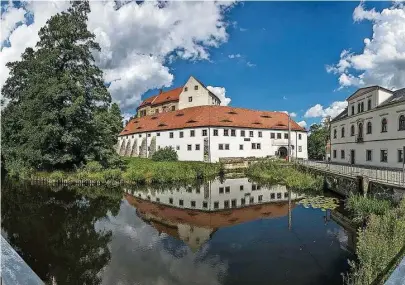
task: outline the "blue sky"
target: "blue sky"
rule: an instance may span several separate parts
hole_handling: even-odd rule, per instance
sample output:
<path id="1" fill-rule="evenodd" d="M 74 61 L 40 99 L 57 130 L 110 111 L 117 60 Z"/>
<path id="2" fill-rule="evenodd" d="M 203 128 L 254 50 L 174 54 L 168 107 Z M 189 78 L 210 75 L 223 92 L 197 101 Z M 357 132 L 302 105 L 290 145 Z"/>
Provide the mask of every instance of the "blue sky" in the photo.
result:
<path id="1" fill-rule="evenodd" d="M 217 91 L 231 99 L 231 106 L 256 109 L 294 112 L 296 122 L 305 121 L 308 126 L 328 115 L 335 115 L 345 107 L 344 99 L 361 86 L 378 85 L 395 89 L 405 87 L 405 4 L 389 2 L 244 2 L 235 4 L 222 2 L 169 2 L 162 6 L 154 2 L 137 3 L 132 1 L 124 1 L 116 7 L 117 0 L 90 1 L 91 10 L 87 26 L 95 35 L 101 47 L 101 53 L 95 53 L 96 63 L 102 70 L 114 102 L 118 102 L 126 119 L 133 115 L 142 98 L 156 94 L 161 87 L 168 89 L 183 85 L 191 74 L 209 86 L 217 87 Z M 2 20 L 0 62 L 0 86 L 4 83 L 9 74 L 5 62 L 19 60 L 25 47 L 34 47 L 38 39 L 38 32 L 50 17 L 70 7 L 69 1 L 49 1 L 17 2 L 2 2 L 1 9 Z"/>
<path id="2" fill-rule="evenodd" d="M 206 85 L 221 86 L 225 87 L 227 96 L 231 97 L 231 106 L 256 109 L 275 110 L 284 110 L 297 113 L 296 122 L 305 119 L 309 125 L 314 122 L 318 122 L 320 118 L 303 118 L 305 110 L 318 103 L 326 107 L 335 101 L 343 101 L 357 87 L 338 89 L 339 85 L 336 75 L 327 73 L 325 66 L 336 63 L 342 50 L 350 48 L 354 52 L 361 52 L 364 47 L 363 39 L 372 36 L 372 22 L 353 22 L 353 11 L 360 2 L 246 2 L 232 9 L 227 15 L 228 21 L 237 22 L 236 26 L 229 27 L 229 41 L 218 48 L 211 49 L 211 61 L 177 61 L 170 65 L 175 77 L 173 86 L 181 86 L 187 79 L 189 75 L 194 75 Z M 366 7 L 384 8 L 390 6 L 390 2 L 368 2 Z M 157 91 L 153 90 L 146 93 L 143 98 L 149 97 Z M 229 58 L 229 55 L 241 54 L 241 58 Z M 255 65 L 249 68 L 247 61 Z"/>

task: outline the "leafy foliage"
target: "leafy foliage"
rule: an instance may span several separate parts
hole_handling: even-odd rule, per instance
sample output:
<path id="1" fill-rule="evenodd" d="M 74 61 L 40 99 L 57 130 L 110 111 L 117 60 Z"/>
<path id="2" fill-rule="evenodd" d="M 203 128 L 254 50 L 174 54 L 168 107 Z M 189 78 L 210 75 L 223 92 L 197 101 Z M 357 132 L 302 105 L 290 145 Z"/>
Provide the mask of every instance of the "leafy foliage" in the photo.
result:
<path id="1" fill-rule="evenodd" d="M 92 51 L 101 49 L 94 40 L 95 35 L 87 30 L 87 15 L 90 11 L 89 3 L 77 1 L 67 11 L 53 16 L 39 32 L 39 40 L 35 49 L 27 48 L 23 54 L 21 61 L 7 63 L 10 75 L 2 89 L 2 95 L 10 101 L 2 112 L 2 149 L 7 170 L 13 173 L 18 173 L 23 169 L 32 168 L 45 170 L 60 169 L 71 169 L 90 160 L 98 161 L 105 166 L 118 161 L 113 148 L 117 140 L 117 134 L 122 128 L 121 116 L 118 106 L 111 103 L 111 97 L 104 83 L 101 70 L 95 65 Z"/>
<path id="2" fill-rule="evenodd" d="M 326 154 L 326 145 L 329 138 L 329 130 L 327 126 L 322 124 L 313 124 L 310 128 L 310 134 L 308 137 L 308 155 L 310 159 L 323 160 Z"/>
<path id="3" fill-rule="evenodd" d="M 371 197 L 365 197 L 360 195 L 356 195 L 352 194 L 346 201 L 345 206 L 352 218 L 353 222 L 360 224 L 364 223 L 371 214 L 380 215 L 384 214 L 394 207 L 391 201 L 378 199 Z"/>
<path id="4" fill-rule="evenodd" d="M 156 151 L 153 155 L 152 158 L 153 161 L 176 161 L 178 160 L 178 156 L 176 151 L 171 147 L 166 147 Z"/>

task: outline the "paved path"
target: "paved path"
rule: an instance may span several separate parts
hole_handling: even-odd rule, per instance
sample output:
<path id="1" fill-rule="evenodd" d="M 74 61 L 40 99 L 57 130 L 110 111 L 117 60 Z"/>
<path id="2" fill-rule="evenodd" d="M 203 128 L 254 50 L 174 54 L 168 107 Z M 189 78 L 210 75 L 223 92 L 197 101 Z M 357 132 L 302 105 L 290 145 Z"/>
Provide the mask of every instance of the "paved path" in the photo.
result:
<path id="1" fill-rule="evenodd" d="M 347 165 L 334 164 L 322 162 L 311 161 L 307 160 L 308 161 L 299 161 L 300 164 L 310 167 L 331 172 L 334 173 L 346 175 L 354 177 L 359 176 L 366 176 L 371 180 L 388 184 L 401 186 L 405 188 L 405 175 L 402 171 L 396 170 L 380 169 L 376 169 Z"/>
<path id="2" fill-rule="evenodd" d="M 386 285 L 405 285 L 405 257 L 390 277 L 385 284 Z"/>

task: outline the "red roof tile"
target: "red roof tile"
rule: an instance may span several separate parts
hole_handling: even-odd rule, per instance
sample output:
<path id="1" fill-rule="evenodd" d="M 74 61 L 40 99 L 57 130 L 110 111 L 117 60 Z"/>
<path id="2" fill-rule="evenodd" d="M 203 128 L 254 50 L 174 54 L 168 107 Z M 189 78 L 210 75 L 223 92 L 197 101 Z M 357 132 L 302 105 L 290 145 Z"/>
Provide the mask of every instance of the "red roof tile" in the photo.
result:
<path id="1" fill-rule="evenodd" d="M 282 112 L 277 112 L 261 111 L 223 106 L 206 105 L 194 107 L 163 113 L 156 114 L 132 119 L 126 126 L 120 135 L 125 135 L 153 131 L 179 129 L 193 127 L 204 127 L 208 126 L 249 128 L 260 129 L 288 130 L 288 115 Z M 291 130 L 306 131 L 292 120 L 291 119 Z"/>
<path id="2" fill-rule="evenodd" d="M 139 105 L 137 109 L 149 105 L 154 106 L 159 105 L 170 102 L 179 100 L 179 96 L 183 89 L 183 87 L 179 87 L 177 88 L 160 93 L 160 94 L 149 97 L 146 99 Z"/>

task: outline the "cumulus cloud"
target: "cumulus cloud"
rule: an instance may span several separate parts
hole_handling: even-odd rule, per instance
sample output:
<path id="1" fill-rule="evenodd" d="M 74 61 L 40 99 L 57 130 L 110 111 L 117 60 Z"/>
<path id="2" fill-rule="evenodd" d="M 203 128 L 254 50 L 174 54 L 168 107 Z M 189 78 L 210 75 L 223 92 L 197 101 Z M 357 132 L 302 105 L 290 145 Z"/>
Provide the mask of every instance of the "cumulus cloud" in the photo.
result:
<path id="1" fill-rule="evenodd" d="M 372 22 L 373 26 L 373 34 L 372 38 L 365 38 L 363 51 L 357 54 L 346 49 L 341 52 L 340 59 L 336 64 L 326 67 L 327 72 L 336 74 L 338 77 L 340 88 L 351 86 L 357 87 L 371 85 L 380 85 L 390 89 L 395 89 L 405 87 L 405 6 L 399 3 L 394 3 L 392 7 L 384 9 L 380 12 L 374 9 L 366 10 L 363 2 L 353 11 L 353 18 L 355 22 L 366 20 Z"/>
<path id="2" fill-rule="evenodd" d="M 227 56 L 231 59 L 238 58 L 239 58 L 242 56 L 238 53 L 239 54 L 231 54 Z"/>
<path id="3" fill-rule="evenodd" d="M 339 114 L 347 107 L 347 102 L 345 101 L 336 101 L 326 108 L 324 108 L 321 104 L 317 104 L 308 109 L 304 115 L 305 118 L 315 118 L 320 117 L 322 118 L 330 116 L 332 118 L 336 117 Z"/>
<path id="4" fill-rule="evenodd" d="M 297 123 L 298 125 L 304 128 L 308 127 L 307 126 L 307 123 L 305 121 L 301 121 Z"/>
<path id="5" fill-rule="evenodd" d="M 101 52 L 94 55 L 97 63 L 104 72 L 105 82 L 111 82 L 109 89 L 114 101 L 119 103 L 123 111 L 127 112 L 137 106 L 143 93 L 150 89 L 172 86 L 173 76 L 166 64 L 175 60 L 209 60 L 209 48 L 215 48 L 228 40 L 228 35 L 226 29 L 228 24 L 224 18 L 227 9 L 232 6 L 232 2 L 215 2 L 211 1 L 197 2 L 170 1 L 162 5 L 157 2 L 146 1 L 140 4 L 133 2 L 124 1 L 118 2 L 110 0 L 108 1 L 90 1 L 91 11 L 88 22 L 89 30 L 93 32 L 101 47 Z M 21 12 L 15 12 L 15 8 L 11 7 L 2 14 L 2 35 L 4 30 L 10 45 L 2 47 L 0 58 L 0 85 L 4 84 L 9 72 L 5 66 L 6 62 L 18 60 L 26 47 L 34 47 L 39 38 L 38 31 L 51 16 L 66 9 L 70 6 L 70 2 L 54 1 L 33 1 L 27 3 L 22 9 L 33 16 L 33 22 L 24 19 L 22 24 L 16 25 L 17 21 L 21 18 Z"/>
<path id="6" fill-rule="evenodd" d="M 290 115 L 290 117 L 294 118 L 298 115 L 294 112 L 291 112 Z"/>
<path id="7" fill-rule="evenodd" d="M 223 87 L 219 87 L 207 86 L 207 89 L 217 96 L 221 101 L 221 105 L 224 106 L 228 106 L 231 100 L 231 99 L 226 97 L 226 89 Z"/>

